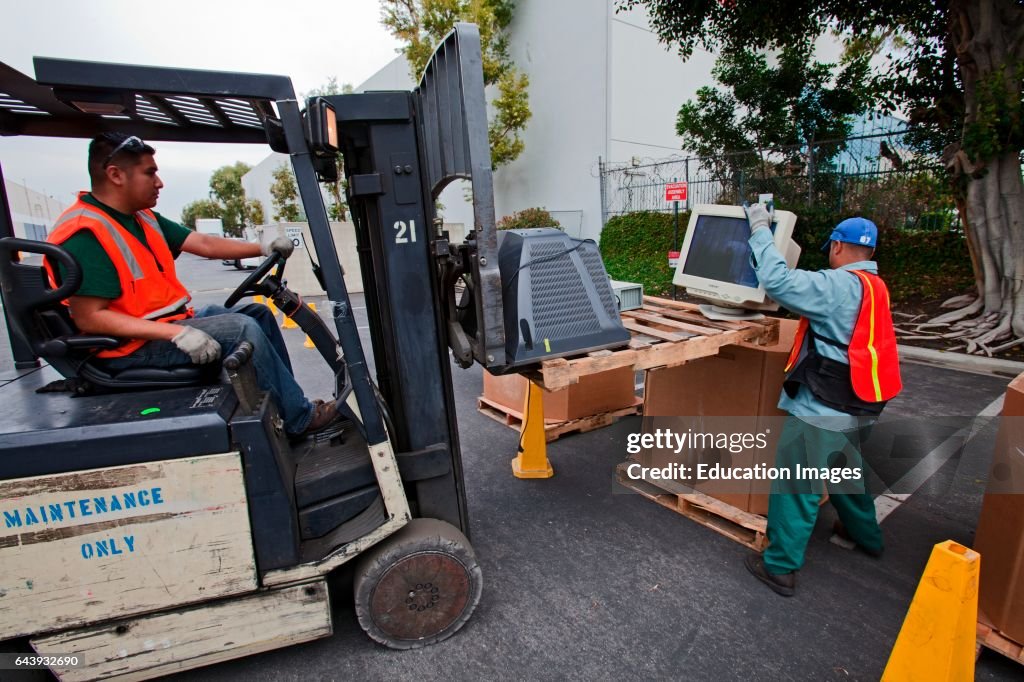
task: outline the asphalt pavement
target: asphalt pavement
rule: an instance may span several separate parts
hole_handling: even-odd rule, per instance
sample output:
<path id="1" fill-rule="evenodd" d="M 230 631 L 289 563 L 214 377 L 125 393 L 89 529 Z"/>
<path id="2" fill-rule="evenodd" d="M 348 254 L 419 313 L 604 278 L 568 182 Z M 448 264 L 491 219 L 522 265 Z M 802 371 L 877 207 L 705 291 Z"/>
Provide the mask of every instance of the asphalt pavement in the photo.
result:
<path id="1" fill-rule="evenodd" d="M 332 578 L 334 636 L 185 673 L 174 680 L 472 680 L 657 679 L 702 680 L 879 680 L 933 544 L 949 539 L 971 545 L 995 438 L 996 419 L 978 414 L 995 414 L 1010 376 L 970 373 L 904 362 L 904 392 L 889 405 L 865 454 L 883 482 L 910 481 L 925 455 L 941 450 L 953 453 L 934 462 L 909 497 L 891 509 L 882 524 L 887 550 L 880 561 L 828 542 L 834 513 L 828 505 L 821 513 L 793 599 L 780 598 L 757 581 L 742 567 L 747 548 L 613 483 L 615 466 L 626 458 L 626 436 L 641 429 L 640 418 L 631 416 L 603 429 L 562 438 L 547 447 L 556 476 L 546 480 L 517 480 L 510 471 L 519 433 L 476 412 L 476 398 L 482 393 L 482 369 L 452 369 L 471 523 L 471 539 L 484 573 L 484 595 L 470 622 L 449 641 L 416 651 L 391 651 L 372 642 L 357 625 L 344 570 Z M 219 263 L 183 255 L 178 272 L 199 304 L 218 303 L 246 276 Z M 333 386 L 316 351 L 304 348 L 300 330 L 284 330 L 298 378 L 310 397 L 326 397 Z M 977 680 L 1021 679 L 1021 667 L 987 650 L 977 662 Z M 353 304 L 368 353 L 370 348 L 361 296 L 354 295 Z M 6 331 L 0 342 L 1 369 L 9 371 Z M 965 441 L 963 427 L 973 427 L 973 437 Z M 953 437 L 957 447 L 941 449 Z"/>

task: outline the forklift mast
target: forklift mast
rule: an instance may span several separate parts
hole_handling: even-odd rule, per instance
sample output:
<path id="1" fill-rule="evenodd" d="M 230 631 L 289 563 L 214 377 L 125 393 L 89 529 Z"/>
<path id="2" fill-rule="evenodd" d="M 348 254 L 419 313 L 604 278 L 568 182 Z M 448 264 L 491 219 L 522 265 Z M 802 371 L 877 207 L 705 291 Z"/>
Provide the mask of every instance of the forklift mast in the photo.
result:
<path id="1" fill-rule="evenodd" d="M 445 450 L 454 464 L 448 476 L 415 482 L 420 515 L 444 519 L 466 530 L 467 523 L 448 349 L 463 367 L 475 360 L 486 367 L 505 363 L 505 352 L 490 159 L 478 28 L 470 24 L 459 24 L 438 49 L 425 71 L 418 89 L 411 92 L 383 92 L 325 97 L 336 111 L 341 150 L 344 157 L 348 199 L 355 225 L 379 386 L 392 413 L 396 434 L 392 434 L 399 451 Z M 445 186 L 459 177 L 472 181 L 474 227 L 465 244 L 451 244 L 435 216 L 435 202 Z M 466 332 L 456 317 L 454 282 L 464 276 L 470 280 L 468 287 L 478 295 L 466 304 L 475 307 L 473 318 L 485 322 Z"/>

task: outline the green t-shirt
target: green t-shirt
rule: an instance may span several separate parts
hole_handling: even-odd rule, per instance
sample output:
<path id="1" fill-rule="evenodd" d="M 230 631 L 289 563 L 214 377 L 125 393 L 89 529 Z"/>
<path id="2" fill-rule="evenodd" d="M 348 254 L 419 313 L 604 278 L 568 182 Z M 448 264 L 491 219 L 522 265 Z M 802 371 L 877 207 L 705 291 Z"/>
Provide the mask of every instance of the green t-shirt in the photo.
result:
<path id="1" fill-rule="evenodd" d="M 80 230 L 65 241 L 62 245 L 78 262 L 82 270 L 82 283 L 76 295 L 101 297 L 116 300 L 121 294 L 120 281 L 114 264 L 92 232 L 88 230 Z M 135 216 L 122 213 L 100 202 L 90 194 L 84 194 L 81 198 L 83 202 L 100 209 L 115 220 L 149 249 L 143 228 L 137 223 Z M 185 240 L 192 232 L 187 228 L 156 213 L 159 226 L 174 258 L 180 255 L 181 247 Z M 60 269 L 61 278 L 65 276 L 65 269 L 61 264 Z"/>

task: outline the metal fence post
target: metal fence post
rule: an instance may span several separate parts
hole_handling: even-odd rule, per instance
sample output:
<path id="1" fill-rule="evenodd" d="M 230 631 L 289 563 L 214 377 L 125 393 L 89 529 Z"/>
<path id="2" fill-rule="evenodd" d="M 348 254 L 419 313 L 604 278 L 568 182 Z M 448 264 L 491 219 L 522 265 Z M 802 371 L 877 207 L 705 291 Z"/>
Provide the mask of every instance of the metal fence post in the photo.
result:
<path id="1" fill-rule="evenodd" d="M 686 201 L 684 207 L 685 210 L 689 210 L 690 196 L 691 192 L 690 187 L 689 162 L 689 156 L 685 160 L 685 179 L 687 186 L 687 196 Z"/>
<path id="2" fill-rule="evenodd" d="M 599 155 L 599 186 L 601 209 L 601 220 L 602 232 L 608 220 L 607 194 L 605 168 L 605 164 Z"/>

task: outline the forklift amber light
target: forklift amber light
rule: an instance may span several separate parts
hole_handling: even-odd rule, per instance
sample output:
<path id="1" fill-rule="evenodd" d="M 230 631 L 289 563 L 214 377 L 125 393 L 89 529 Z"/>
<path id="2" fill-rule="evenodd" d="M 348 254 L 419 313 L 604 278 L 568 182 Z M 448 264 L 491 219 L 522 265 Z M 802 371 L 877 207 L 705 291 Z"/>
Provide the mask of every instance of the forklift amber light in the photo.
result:
<path id="1" fill-rule="evenodd" d="M 321 98 L 311 98 L 307 103 L 306 115 L 307 131 L 311 150 L 318 155 L 335 155 L 338 150 L 338 138 L 337 123 L 334 108 L 325 100 Z"/>

